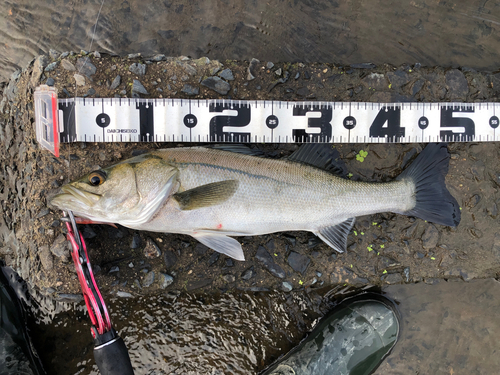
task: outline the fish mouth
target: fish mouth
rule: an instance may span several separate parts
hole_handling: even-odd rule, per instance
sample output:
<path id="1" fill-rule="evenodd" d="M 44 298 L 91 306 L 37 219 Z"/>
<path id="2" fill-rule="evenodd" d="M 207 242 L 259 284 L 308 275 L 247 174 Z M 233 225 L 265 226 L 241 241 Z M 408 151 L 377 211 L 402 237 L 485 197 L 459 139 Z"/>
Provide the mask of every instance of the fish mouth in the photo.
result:
<path id="1" fill-rule="evenodd" d="M 52 200 L 51 203 L 61 209 L 66 210 L 70 209 L 71 210 L 77 211 L 77 208 L 89 208 L 94 206 L 100 198 L 101 196 L 96 194 L 81 190 L 70 185 L 64 185 L 61 189 L 64 193 L 56 195 Z"/>

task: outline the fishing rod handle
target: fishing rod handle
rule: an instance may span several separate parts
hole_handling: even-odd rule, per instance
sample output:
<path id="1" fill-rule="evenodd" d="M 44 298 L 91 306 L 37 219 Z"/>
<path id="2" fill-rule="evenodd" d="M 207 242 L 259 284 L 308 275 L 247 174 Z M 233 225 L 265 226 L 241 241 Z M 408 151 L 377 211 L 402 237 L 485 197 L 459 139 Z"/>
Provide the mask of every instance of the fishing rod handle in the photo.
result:
<path id="1" fill-rule="evenodd" d="M 95 346 L 94 351 L 94 358 L 101 374 L 102 375 L 134 375 L 134 373 L 130 358 L 125 344 L 122 338 L 117 335 L 115 330 L 113 337 L 108 341 L 106 341 Z"/>

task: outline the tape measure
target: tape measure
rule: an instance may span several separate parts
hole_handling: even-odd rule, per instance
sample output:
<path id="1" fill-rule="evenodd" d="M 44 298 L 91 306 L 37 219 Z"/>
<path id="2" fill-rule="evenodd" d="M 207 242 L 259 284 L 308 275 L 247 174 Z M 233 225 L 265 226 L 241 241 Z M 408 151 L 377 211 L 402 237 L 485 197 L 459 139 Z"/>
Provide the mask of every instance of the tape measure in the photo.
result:
<path id="1" fill-rule="evenodd" d="M 35 109 L 37 140 L 58 157 L 59 142 L 206 142 L 263 143 L 323 142 L 328 143 L 356 143 L 467 142 L 498 141 L 500 135 L 495 133 L 499 123 L 500 103 L 377 103 L 355 102 L 303 102 L 231 100 L 114 98 L 82 98 L 58 99 L 54 88 L 44 85 L 35 91 Z"/>

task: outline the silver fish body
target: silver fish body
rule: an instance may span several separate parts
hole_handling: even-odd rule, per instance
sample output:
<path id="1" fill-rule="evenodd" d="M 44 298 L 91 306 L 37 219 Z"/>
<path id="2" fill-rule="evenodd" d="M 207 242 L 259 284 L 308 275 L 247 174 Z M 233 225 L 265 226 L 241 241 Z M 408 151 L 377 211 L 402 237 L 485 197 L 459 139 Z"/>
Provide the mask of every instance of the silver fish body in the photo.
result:
<path id="1" fill-rule="evenodd" d="M 240 260 L 245 259 L 239 242 L 229 236 L 259 235 L 274 232 L 303 230 L 313 232 L 339 252 L 344 250 L 347 236 L 357 216 L 381 212 L 412 213 L 418 216 L 417 197 L 418 184 L 411 172 L 394 181 L 386 183 L 357 182 L 342 178 L 310 165 L 285 159 L 276 160 L 202 147 L 189 148 L 175 148 L 160 150 L 128 160 L 103 170 L 105 182 L 92 187 L 87 176 L 62 188 L 65 194 L 57 195 L 51 203 L 63 210 L 73 210 L 76 215 L 100 222 L 114 222 L 135 229 L 159 232 L 178 233 L 191 235 L 209 247 Z"/>

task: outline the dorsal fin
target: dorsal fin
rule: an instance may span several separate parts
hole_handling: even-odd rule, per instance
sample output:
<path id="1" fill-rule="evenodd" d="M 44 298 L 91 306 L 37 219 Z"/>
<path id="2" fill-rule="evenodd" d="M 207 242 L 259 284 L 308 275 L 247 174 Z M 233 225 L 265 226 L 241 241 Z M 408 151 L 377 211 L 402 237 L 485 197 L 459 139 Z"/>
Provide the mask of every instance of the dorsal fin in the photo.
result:
<path id="1" fill-rule="evenodd" d="M 263 157 L 264 155 L 263 151 L 262 151 L 258 149 L 253 149 L 245 145 L 241 144 L 216 144 L 218 145 L 213 145 L 207 146 L 207 148 L 211 148 L 219 150 L 226 151 L 243 154 L 246 155 Z"/>
<path id="2" fill-rule="evenodd" d="M 340 154 L 331 144 L 325 143 L 306 143 L 288 157 L 289 160 L 306 164 L 325 170 L 341 177 L 345 177 L 347 174 L 347 169 L 345 163 L 340 158 Z"/>

